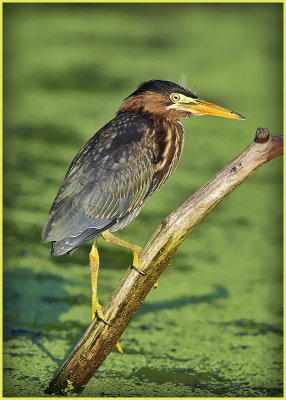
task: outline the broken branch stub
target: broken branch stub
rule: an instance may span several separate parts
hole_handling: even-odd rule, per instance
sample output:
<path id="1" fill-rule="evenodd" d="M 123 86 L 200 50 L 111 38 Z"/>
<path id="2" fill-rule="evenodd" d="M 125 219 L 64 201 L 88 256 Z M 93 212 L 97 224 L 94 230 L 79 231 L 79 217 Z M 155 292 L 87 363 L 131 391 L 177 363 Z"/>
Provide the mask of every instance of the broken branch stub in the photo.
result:
<path id="1" fill-rule="evenodd" d="M 141 251 L 139 259 L 140 266 L 146 275 L 139 274 L 136 270 L 129 268 L 113 292 L 103 308 L 103 313 L 111 325 L 107 325 L 97 318 L 92 322 L 65 362 L 50 383 L 46 393 L 61 395 L 77 393 L 81 393 L 85 386 L 112 350 L 130 321 L 159 277 L 166 267 L 176 250 L 190 232 L 220 202 L 251 174 L 266 162 L 281 155 L 283 151 L 283 140 L 282 135 L 270 135 L 268 129 L 258 128 L 254 140 L 244 151 L 228 164 L 208 182 L 187 200 L 176 210 L 163 220 Z"/>

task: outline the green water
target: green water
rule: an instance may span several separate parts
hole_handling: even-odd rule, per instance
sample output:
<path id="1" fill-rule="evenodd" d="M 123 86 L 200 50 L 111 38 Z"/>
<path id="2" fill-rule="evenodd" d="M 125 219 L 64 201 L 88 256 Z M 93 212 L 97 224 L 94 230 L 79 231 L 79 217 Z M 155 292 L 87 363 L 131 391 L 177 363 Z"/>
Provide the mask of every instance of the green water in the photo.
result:
<path id="1" fill-rule="evenodd" d="M 44 389 L 90 322 L 90 280 L 88 262 L 89 243 L 82 245 L 74 255 L 49 259 L 49 246 L 41 243 L 40 232 L 47 218 L 50 206 L 72 158 L 91 135 L 114 116 L 123 99 L 143 81 L 153 78 L 179 81 L 183 72 L 190 88 L 203 98 L 247 116 L 246 122 L 212 117 L 193 118 L 183 122 L 186 132 L 184 152 L 178 169 L 161 190 L 150 199 L 137 219 L 118 234 L 143 246 L 162 219 L 208 180 L 251 142 L 258 126 L 267 127 L 273 133 L 282 133 L 282 4 L 163 5 L 62 5 L 4 4 L 4 166 L 5 170 L 4 215 L 4 395 L 8 397 L 45 396 Z M 160 279 L 158 289 L 151 292 L 121 338 L 124 355 L 112 352 L 81 394 L 86 397 L 115 397 L 119 396 L 164 397 L 282 396 L 282 161 L 281 157 L 262 167 L 215 209 L 187 238 Z M 132 260 L 127 251 L 99 241 L 101 264 L 99 280 L 100 301 L 104 303 Z"/>

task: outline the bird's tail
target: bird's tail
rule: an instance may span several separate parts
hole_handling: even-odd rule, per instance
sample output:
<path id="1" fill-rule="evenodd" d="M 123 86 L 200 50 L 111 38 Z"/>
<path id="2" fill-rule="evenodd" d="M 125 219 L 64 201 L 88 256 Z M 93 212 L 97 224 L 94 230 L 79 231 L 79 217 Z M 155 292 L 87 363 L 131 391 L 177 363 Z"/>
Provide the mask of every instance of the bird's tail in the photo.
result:
<path id="1" fill-rule="evenodd" d="M 54 241 L 52 241 L 51 253 L 51 257 L 54 256 L 59 256 L 67 253 L 72 254 L 70 253 L 74 251 L 83 243 L 94 238 L 110 227 L 112 224 L 111 222 L 110 224 L 100 229 L 92 228 L 87 229 L 80 234 L 76 236 L 70 236 L 60 240 Z"/>

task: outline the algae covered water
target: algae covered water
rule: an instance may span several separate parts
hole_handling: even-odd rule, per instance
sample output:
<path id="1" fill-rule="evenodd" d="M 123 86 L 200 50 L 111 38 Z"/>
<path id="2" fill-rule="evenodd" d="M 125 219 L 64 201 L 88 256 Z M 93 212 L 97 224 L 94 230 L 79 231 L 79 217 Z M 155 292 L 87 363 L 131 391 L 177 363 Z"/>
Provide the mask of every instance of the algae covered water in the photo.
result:
<path id="1" fill-rule="evenodd" d="M 186 85 L 202 98 L 234 110 L 247 117 L 245 122 L 212 117 L 191 118 L 183 123 L 185 130 L 185 145 L 179 167 L 162 189 L 148 200 L 140 215 L 117 235 L 143 246 L 161 220 L 206 182 L 251 142 L 258 126 L 266 127 L 274 134 L 282 133 L 282 4 L 4 4 L 4 368 L 4 397 L 44 397 L 47 385 L 91 321 L 90 275 L 88 261 L 90 243 L 84 244 L 71 256 L 49 259 L 49 246 L 42 243 L 40 235 L 52 202 L 71 160 L 86 141 L 115 114 L 123 99 L 142 82 L 153 78 L 168 79 L 180 83 L 183 74 Z M 282 158 L 263 166 L 220 204 L 186 239 L 159 280 L 159 289 L 152 290 L 120 339 L 125 355 L 112 352 L 81 394 L 86 397 L 282 397 Z M 99 277 L 99 298 L 104 303 L 124 273 L 132 258 L 129 252 L 98 240 L 101 262 Z"/>

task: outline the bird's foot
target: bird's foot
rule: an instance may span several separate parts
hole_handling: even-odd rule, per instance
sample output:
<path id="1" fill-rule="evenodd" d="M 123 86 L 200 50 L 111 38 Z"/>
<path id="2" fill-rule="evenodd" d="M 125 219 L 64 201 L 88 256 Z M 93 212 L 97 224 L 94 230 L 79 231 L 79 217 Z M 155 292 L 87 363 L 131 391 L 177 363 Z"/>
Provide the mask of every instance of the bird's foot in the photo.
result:
<path id="1" fill-rule="evenodd" d="M 102 309 L 102 307 L 98 301 L 96 300 L 92 305 L 92 319 L 93 321 L 96 317 L 98 318 L 107 325 L 111 325 L 105 318 Z"/>
<path id="2" fill-rule="evenodd" d="M 93 321 L 96 317 L 98 318 L 103 322 L 108 325 L 110 326 L 112 325 L 108 322 L 106 320 L 103 313 L 102 308 L 102 307 L 98 301 L 96 300 L 92 306 L 92 319 Z M 117 348 L 120 353 L 123 354 L 123 352 L 122 348 L 119 343 L 118 341 L 116 344 L 116 346 Z"/>
<path id="3" fill-rule="evenodd" d="M 154 289 L 157 289 L 159 284 L 158 285 L 158 281 L 157 280 L 153 286 Z"/>
<path id="4" fill-rule="evenodd" d="M 138 266 L 132 265 L 131 264 L 130 268 L 135 269 L 138 273 L 142 275 L 146 275 L 146 273 L 141 270 Z"/>
<path id="5" fill-rule="evenodd" d="M 133 251 L 133 262 L 131 266 L 131 268 L 135 269 L 136 271 L 142 275 L 146 275 L 146 273 L 142 271 L 141 267 L 139 263 L 139 254 L 141 250 L 141 247 L 139 251 Z"/>

